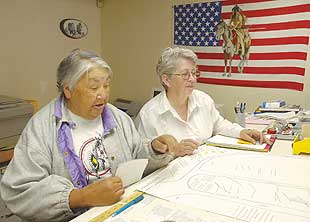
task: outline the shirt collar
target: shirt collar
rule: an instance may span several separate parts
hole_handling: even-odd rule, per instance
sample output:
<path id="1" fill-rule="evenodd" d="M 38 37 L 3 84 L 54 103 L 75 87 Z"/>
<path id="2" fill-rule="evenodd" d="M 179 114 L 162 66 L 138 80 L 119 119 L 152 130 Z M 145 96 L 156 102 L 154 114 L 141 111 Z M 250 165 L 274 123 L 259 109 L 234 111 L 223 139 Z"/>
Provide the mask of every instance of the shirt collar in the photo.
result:
<path id="1" fill-rule="evenodd" d="M 191 113 L 197 108 L 200 106 L 199 101 L 193 94 L 193 92 L 189 97 L 188 103 L 188 107 L 189 113 Z"/>
<path id="2" fill-rule="evenodd" d="M 62 122 L 66 122 L 69 123 L 70 127 L 75 125 L 75 124 L 71 119 L 67 111 L 67 109 L 65 106 L 64 100 L 64 96 L 65 95 L 61 94 L 58 99 L 56 103 L 56 106 L 55 115 L 58 120 Z M 101 115 L 103 123 L 104 132 L 102 133 L 105 135 L 111 130 L 116 127 L 116 123 L 113 117 L 113 114 L 111 110 L 108 106 L 107 104 L 106 104 L 103 111 Z"/>
<path id="3" fill-rule="evenodd" d="M 158 106 L 163 108 L 161 110 L 160 108 L 159 114 L 162 114 L 166 112 L 172 112 L 174 109 L 171 105 L 167 97 L 166 92 L 165 90 L 161 93 L 160 98 L 160 103 L 159 105 L 161 106 Z"/>
<path id="4" fill-rule="evenodd" d="M 109 108 L 107 104 L 106 104 L 103 111 L 101 115 L 102 116 L 104 131 L 104 135 L 105 135 L 111 130 L 116 127 L 116 123 L 113 116 L 111 109 Z"/>
<path id="5" fill-rule="evenodd" d="M 57 100 L 56 105 L 55 116 L 59 119 L 63 118 L 62 117 L 62 105 L 64 97 L 64 96 L 62 93 Z"/>
<path id="6" fill-rule="evenodd" d="M 64 98 L 64 94 L 61 94 L 57 100 L 56 105 L 55 115 L 60 128 L 63 122 L 68 123 L 70 127 L 71 128 L 75 126 L 75 123 L 72 121 L 70 116 L 65 105 Z"/>
<path id="7" fill-rule="evenodd" d="M 167 97 L 166 92 L 167 91 L 163 91 L 160 96 L 161 96 L 160 101 L 160 106 L 158 106 L 163 108 L 159 111 L 159 114 L 164 114 L 162 113 L 169 112 L 174 113 L 175 111 L 175 110 L 171 105 Z M 193 93 L 189 96 L 188 107 L 189 113 L 193 112 L 196 109 L 202 106 L 204 106 L 203 105 L 197 97 L 195 91 L 193 91 Z"/>

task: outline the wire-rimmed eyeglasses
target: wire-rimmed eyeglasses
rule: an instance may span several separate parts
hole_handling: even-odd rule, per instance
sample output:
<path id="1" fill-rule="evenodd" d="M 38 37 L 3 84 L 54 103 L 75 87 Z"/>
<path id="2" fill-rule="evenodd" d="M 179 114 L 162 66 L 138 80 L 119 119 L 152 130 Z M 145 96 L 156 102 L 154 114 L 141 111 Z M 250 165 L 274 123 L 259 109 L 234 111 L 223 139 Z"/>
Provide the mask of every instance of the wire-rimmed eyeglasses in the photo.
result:
<path id="1" fill-rule="evenodd" d="M 185 80 L 188 80 L 190 77 L 191 76 L 195 79 L 199 78 L 201 74 L 199 70 L 197 69 L 193 69 L 192 71 L 188 71 L 183 73 L 174 73 L 170 75 L 176 75 L 181 77 Z"/>

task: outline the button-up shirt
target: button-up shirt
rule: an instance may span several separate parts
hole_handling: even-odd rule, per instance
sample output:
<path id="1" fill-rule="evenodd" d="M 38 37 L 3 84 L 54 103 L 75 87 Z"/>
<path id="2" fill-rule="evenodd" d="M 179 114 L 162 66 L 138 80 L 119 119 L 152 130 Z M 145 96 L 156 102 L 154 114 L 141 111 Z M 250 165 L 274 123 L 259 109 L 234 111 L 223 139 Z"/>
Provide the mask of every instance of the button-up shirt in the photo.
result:
<path id="1" fill-rule="evenodd" d="M 140 111 L 135 121 L 138 132 L 144 137 L 149 138 L 153 138 L 162 134 L 169 134 L 175 136 L 179 141 L 183 139 L 188 139 L 190 138 L 202 142 L 213 135 L 220 134 L 228 136 L 237 137 L 239 136 L 240 132 L 243 128 L 237 124 L 230 122 L 222 117 L 216 108 L 214 102 L 210 96 L 203 92 L 195 89 L 189 97 L 188 102 L 188 114 L 185 122 L 171 105 L 168 99 L 165 91 L 161 92 L 160 94 L 153 98 L 144 105 Z"/>

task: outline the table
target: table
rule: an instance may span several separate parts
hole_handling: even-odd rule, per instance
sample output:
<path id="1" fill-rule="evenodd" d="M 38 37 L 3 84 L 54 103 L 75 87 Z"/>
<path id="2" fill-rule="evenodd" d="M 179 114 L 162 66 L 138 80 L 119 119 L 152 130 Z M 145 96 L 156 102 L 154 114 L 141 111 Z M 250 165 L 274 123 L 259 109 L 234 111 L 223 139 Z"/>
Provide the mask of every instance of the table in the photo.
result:
<path id="1" fill-rule="evenodd" d="M 177 209 L 179 213 L 182 209 L 184 211 L 183 214 L 193 218 L 200 218 L 206 219 L 202 221 L 229 221 L 233 222 L 238 221 L 243 221 L 229 217 L 223 216 L 218 214 L 207 212 L 203 210 L 191 208 L 187 208 L 187 210 L 180 204 L 175 204 L 158 198 L 153 197 L 147 194 L 145 194 L 146 199 L 135 205 L 127 214 L 127 210 L 125 213 L 125 219 L 128 213 L 128 221 L 132 221 L 133 214 L 136 217 L 137 221 L 143 221 L 143 214 L 148 214 L 148 207 L 147 203 L 150 199 L 155 198 L 156 201 L 153 200 L 154 204 L 157 204 L 156 207 L 163 207 L 170 210 Z M 267 155 L 291 155 L 292 151 L 291 152 L 291 147 L 292 141 L 284 140 L 276 140 L 271 151 Z M 72 222 L 88 221 L 103 212 L 111 206 L 106 207 L 95 207 L 86 212 L 78 217 L 72 220 Z M 124 198 L 128 197 L 136 188 L 136 183 L 125 190 Z M 247 128 L 255 128 L 260 130 L 267 126 L 259 125 L 247 125 Z M 125 221 L 123 220 L 109 220 L 112 221 Z M 159 220 L 146 220 L 149 221 L 161 221 Z M 148 176 L 152 177 L 154 173 Z M 155 209 L 153 207 L 150 211 Z"/>

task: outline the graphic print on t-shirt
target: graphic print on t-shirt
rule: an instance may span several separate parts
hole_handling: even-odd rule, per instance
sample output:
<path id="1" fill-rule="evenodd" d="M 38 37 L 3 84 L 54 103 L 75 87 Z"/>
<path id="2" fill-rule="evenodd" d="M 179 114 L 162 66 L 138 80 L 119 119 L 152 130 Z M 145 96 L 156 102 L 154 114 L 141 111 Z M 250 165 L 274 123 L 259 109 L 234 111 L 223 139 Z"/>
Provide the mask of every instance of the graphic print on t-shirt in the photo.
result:
<path id="1" fill-rule="evenodd" d="M 101 135 L 98 137 L 92 138 L 84 142 L 80 150 L 80 157 L 83 163 L 84 167 L 86 171 L 88 181 L 97 178 L 108 177 L 111 175 L 110 170 L 110 165 L 107 154 L 106 154 Z"/>

